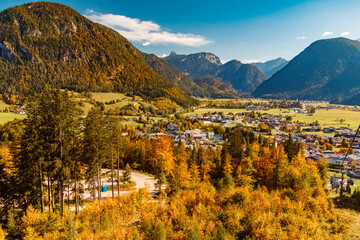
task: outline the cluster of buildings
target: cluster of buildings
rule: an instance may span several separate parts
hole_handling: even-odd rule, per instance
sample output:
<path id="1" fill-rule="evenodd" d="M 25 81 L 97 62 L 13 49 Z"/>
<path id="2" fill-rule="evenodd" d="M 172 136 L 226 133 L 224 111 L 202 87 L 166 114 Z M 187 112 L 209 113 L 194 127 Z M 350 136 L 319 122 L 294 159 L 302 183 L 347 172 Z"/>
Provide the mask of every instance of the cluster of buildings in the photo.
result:
<path id="1" fill-rule="evenodd" d="M 198 129 L 181 131 L 180 127 L 176 124 L 168 124 L 164 133 L 143 133 L 143 132 L 139 130 L 135 130 L 135 134 L 136 134 L 149 137 L 153 139 L 164 136 L 168 136 L 168 137 L 172 138 L 175 144 L 178 144 L 182 142 L 189 146 L 191 146 L 197 143 L 206 143 L 214 145 L 222 144 L 223 142 L 223 136 L 216 134 L 212 131 Z"/>
<path id="2" fill-rule="evenodd" d="M 204 115 L 194 114 L 196 115 L 190 115 L 189 118 L 192 119 L 196 119 L 200 121 L 202 121 L 206 124 L 211 123 L 221 123 L 225 125 L 226 124 L 230 123 L 234 123 L 235 121 L 233 117 L 218 115 L 220 114 Z M 233 113 L 229 113 L 229 115 L 233 115 Z"/>
<path id="3" fill-rule="evenodd" d="M 305 109 L 301 108 L 290 108 L 289 111 L 285 111 L 282 113 L 295 113 L 306 114 L 309 112 Z"/>
<path id="4" fill-rule="evenodd" d="M 189 130 L 185 130 L 184 132 L 180 131 L 180 126 L 179 126 L 175 124 L 169 124 L 168 123 L 166 132 L 164 134 L 174 139 L 174 142 L 177 143 L 183 142 L 187 145 L 192 145 L 198 143 L 204 143 L 221 144 L 223 140 L 223 136 L 214 133 L 214 131 L 203 130 L 199 129 Z"/>

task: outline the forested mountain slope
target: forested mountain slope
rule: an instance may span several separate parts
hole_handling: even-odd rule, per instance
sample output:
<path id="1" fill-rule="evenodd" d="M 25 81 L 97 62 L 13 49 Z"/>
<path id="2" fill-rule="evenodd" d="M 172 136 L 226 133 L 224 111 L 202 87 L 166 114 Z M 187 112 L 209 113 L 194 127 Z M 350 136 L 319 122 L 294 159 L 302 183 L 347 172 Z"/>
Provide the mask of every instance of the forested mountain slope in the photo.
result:
<path id="1" fill-rule="evenodd" d="M 146 62 L 141 52 L 132 45 L 129 41 L 113 30 L 89 20 L 71 8 L 57 3 L 37 2 L 17 6 L 0 12 L 0 91 L 25 95 L 41 90 L 45 84 L 82 91 L 114 91 L 140 95 L 145 98 L 167 97 L 182 105 L 191 104 L 194 100 L 178 89 L 170 82 L 157 74 L 153 70 Z"/>
<path id="2" fill-rule="evenodd" d="M 340 98 L 346 98 L 354 96 L 360 92 L 360 42 L 344 38 L 336 38 L 332 39 L 319 40 L 313 43 L 307 48 L 292 60 L 287 65 L 268 80 L 261 84 L 252 94 L 257 97 L 262 97 L 302 99 L 325 100 L 332 100 Z"/>

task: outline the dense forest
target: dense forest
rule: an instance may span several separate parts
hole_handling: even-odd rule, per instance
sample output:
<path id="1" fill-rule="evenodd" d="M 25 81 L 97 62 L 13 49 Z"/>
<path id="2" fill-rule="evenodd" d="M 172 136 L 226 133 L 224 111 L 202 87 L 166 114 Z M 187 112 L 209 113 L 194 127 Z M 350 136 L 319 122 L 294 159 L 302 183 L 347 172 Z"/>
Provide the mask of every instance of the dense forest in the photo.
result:
<path id="1" fill-rule="evenodd" d="M 288 140 L 283 145 L 274 146 L 267 139 L 241 127 L 227 128 L 221 132 L 227 140 L 222 146 L 216 147 L 201 145 L 190 148 L 182 144 L 174 145 L 171 139 L 166 136 L 152 139 L 135 134 L 134 129 L 121 127 L 116 119 L 105 117 L 99 108 L 92 108 L 85 118 L 68 92 L 46 88 L 44 92 L 30 99 L 27 104 L 28 118 L 22 121 L 15 121 L 2 126 L 0 133 L 2 142 L 1 153 L 0 203 L 2 207 L 1 215 L 6 219 L 0 231 L 0 238 L 47 239 L 312 239 L 316 238 L 323 239 L 346 238 L 346 225 L 333 214 L 334 206 L 327 196 L 325 185 L 327 177 L 327 162 L 321 159 L 316 163 L 305 160 L 302 144 Z M 112 178 L 117 178 L 115 169 L 127 167 L 155 175 L 159 191 L 154 199 L 145 188 L 128 195 L 105 200 L 95 200 L 101 198 L 101 169 L 105 167 L 112 169 Z M 93 202 L 83 203 L 80 199 L 82 187 L 79 183 L 84 179 L 92 188 Z M 69 191 L 75 196 L 72 202 L 64 198 L 64 191 Z M 75 205 L 75 211 L 68 211 L 68 204 Z M 83 210 L 78 209 L 83 204 Z"/>

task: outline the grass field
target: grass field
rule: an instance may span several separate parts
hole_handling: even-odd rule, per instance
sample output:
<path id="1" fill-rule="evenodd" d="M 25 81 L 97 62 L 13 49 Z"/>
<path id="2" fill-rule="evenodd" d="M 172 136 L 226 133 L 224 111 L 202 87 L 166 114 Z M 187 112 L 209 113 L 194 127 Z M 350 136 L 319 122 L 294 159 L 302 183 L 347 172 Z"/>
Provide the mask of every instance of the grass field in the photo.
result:
<path id="1" fill-rule="evenodd" d="M 22 115 L 11 113 L 5 113 L 1 112 L 0 115 L 0 124 L 3 124 L 7 122 L 11 121 L 15 119 L 22 119 L 26 118 L 26 115 Z"/>
<path id="2" fill-rule="evenodd" d="M 133 118 L 137 118 L 137 119 L 140 117 L 136 116 L 123 116 L 124 118 L 125 119 L 119 122 L 124 126 L 127 125 L 141 126 L 145 125 L 142 123 L 138 123 L 129 119 Z M 160 121 L 161 120 L 165 121 L 167 120 L 166 118 L 158 117 L 150 117 L 151 121 L 152 120 L 156 123 Z M 146 126 L 153 126 L 150 124 L 146 124 Z"/>
<path id="3" fill-rule="evenodd" d="M 223 112 L 225 115 L 229 113 L 234 113 L 247 112 L 247 110 L 245 109 L 225 109 L 207 108 L 199 108 L 192 112 L 186 113 L 183 115 L 188 116 L 186 115 L 200 114 L 204 114 L 210 112 Z"/>
<path id="4" fill-rule="evenodd" d="M 116 108 L 121 108 L 125 106 L 130 103 L 135 105 L 136 109 L 139 105 L 139 101 L 140 102 L 146 106 L 152 105 L 150 103 L 144 102 L 142 98 L 138 96 L 135 96 L 134 99 L 122 93 L 108 93 L 96 92 L 92 92 L 90 97 L 96 101 L 105 103 L 113 100 L 116 102 L 113 104 L 105 104 L 105 110 L 115 109 Z M 115 101 L 120 100 L 117 102 Z"/>
<path id="5" fill-rule="evenodd" d="M 321 131 L 317 132 L 303 132 L 309 135 L 319 135 L 327 137 L 334 137 L 335 133 L 325 133 Z M 305 128 L 307 128 L 306 126 Z"/>
<path id="6" fill-rule="evenodd" d="M 106 102 L 108 101 L 120 99 L 121 100 L 125 99 L 130 101 L 132 98 L 125 95 L 126 94 L 120 93 L 110 93 L 96 92 L 92 92 L 91 94 L 91 98 L 99 102 Z"/>
<path id="7" fill-rule="evenodd" d="M 138 104 L 139 103 L 134 103 L 130 101 L 119 101 L 121 102 L 117 102 L 113 104 L 105 104 L 105 110 L 108 110 L 117 108 L 121 108 L 125 106 L 130 103 L 136 104 L 135 105 L 136 108 Z"/>
<path id="8" fill-rule="evenodd" d="M 186 113 L 184 115 L 200 114 L 204 114 L 210 112 L 223 112 L 225 115 L 229 113 L 235 113 L 248 112 L 252 112 L 245 109 L 230 109 L 212 108 L 199 108 L 192 112 Z M 271 110 L 263 111 L 256 111 L 256 112 L 272 114 L 277 114 L 290 115 L 292 114 L 285 114 L 281 112 L 285 111 L 289 109 L 269 109 Z"/>
<path id="9" fill-rule="evenodd" d="M 219 102 L 250 102 L 254 103 L 261 102 L 268 102 L 268 100 L 261 99 L 257 99 L 241 98 L 237 99 L 231 98 L 220 98 L 216 99 L 202 98 L 196 98 L 200 101 L 204 101 Z"/>
<path id="10" fill-rule="evenodd" d="M 306 114 L 292 113 L 282 113 L 289 109 L 271 109 L 267 111 L 257 111 L 261 113 L 276 114 L 281 114 L 285 116 L 288 115 L 292 116 L 294 121 L 304 122 L 308 124 L 317 121 L 323 126 L 332 126 L 337 127 L 344 126 L 348 126 L 351 128 L 356 129 L 360 123 L 360 111 L 356 111 L 335 109 L 331 109 L 327 110 L 323 109 L 317 109 L 315 113 L 311 116 Z M 222 112 L 225 114 L 231 113 L 250 112 L 245 109 L 227 109 L 205 108 L 199 108 L 192 112 L 186 113 L 184 115 L 200 114 L 204 114 L 210 112 Z M 343 124 L 340 123 L 339 119 L 344 119 Z"/>
<path id="11" fill-rule="evenodd" d="M 294 113 L 284 114 L 286 115 L 290 115 L 292 116 L 294 121 L 295 121 L 299 120 L 300 122 L 311 123 L 317 120 L 318 120 L 321 125 L 324 126 L 333 126 L 335 127 L 346 126 L 350 125 L 350 128 L 356 129 L 360 123 L 360 112 L 358 111 L 345 110 L 335 109 L 323 110 L 325 109 L 319 109 L 312 115 L 314 116 L 310 116 L 306 114 L 298 114 Z M 341 119 L 345 119 L 345 120 L 342 125 L 339 121 Z"/>
<path id="12" fill-rule="evenodd" d="M 161 120 L 166 121 L 167 119 L 168 118 L 158 117 L 151 117 L 149 118 L 155 122 L 157 122 Z M 125 119 L 136 118 L 137 118 L 138 120 L 139 116 L 123 116 Z"/>

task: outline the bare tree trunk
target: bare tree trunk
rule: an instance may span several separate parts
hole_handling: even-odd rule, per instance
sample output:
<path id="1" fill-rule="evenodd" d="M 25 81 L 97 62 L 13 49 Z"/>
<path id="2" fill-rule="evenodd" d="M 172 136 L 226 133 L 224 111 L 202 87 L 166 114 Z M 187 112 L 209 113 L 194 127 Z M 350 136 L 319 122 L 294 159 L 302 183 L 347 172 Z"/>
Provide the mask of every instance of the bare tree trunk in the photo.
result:
<path id="1" fill-rule="evenodd" d="M 67 200 L 68 208 L 70 211 L 70 182 L 68 179 L 68 195 Z"/>
<path id="2" fill-rule="evenodd" d="M 114 182 L 113 184 L 114 180 L 114 175 L 113 177 L 114 170 L 114 166 L 113 151 L 113 147 L 111 143 L 111 178 L 112 184 L 111 182 L 112 186 L 112 198 L 114 198 Z"/>
<path id="3" fill-rule="evenodd" d="M 60 174 L 60 192 L 61 210 L 61 214 L 63 217 L 64 213 L 64 186 L 63 171 L 64 171 L 62 166 Z M 60 148 L 60 157 L 62 164 L 63 162 L 63 147 L 61 143 Z M 62 129 L 60 129 L 60 139 L 62 139 Z"/>
<path id="4" fill-rule="evenodd" d="M 96 176 L 94 173 L 93 182 L 93 199 L 95 202 L 96 198 Z"/>
<path id="5" fill-rule="evenodd" d="M 48 190 L 48 201 L 49 213 L 51 210 L 51 194 L 50 181 L 50 177 L 49 172 L 47 178 L 48 186 L 47 184 Z"/>
<path id="6" fill-rule="evenodd" d="M 45 211 L 44 210 L 44 199 L 43 186 L 42 175 L 41 162 L 39 165 L 39 179 L 40 183 L 41 195 L 41 212 Z"/>
<path id="7" fill-rule="evenodd" d="M 119 145 L 119 140 L 118 138 L 117 151 L 117 182 L 118 198 L 120 195 L 120 172 L 119 174 L 120 168 L 120 160 Z"/>
<path id="8" fill-rule="evenodd" d="M 53 181 L 51 178 L 51 190 L 50 188 L 52 198 L 51 201 L 52 199 L 51 203 L 53 212 L 54 212 L 54 200 L 55 202 L 54 196 L 53 185 Z"/>
<path id="9" fill-rule="evenodd" d="M 39 165 L 39 177 L 41 192 L 41 212 L 45 211 L 44 210 L 44 199 L 43 186 L 43 182 L 42 171 L 41 162 Z"/>
<path id="10" fill-rule="evenodd" d="M 99 163 L 98 165 L 98 199 L 101 200 L 101 186 L 102 188 L 101 183 L 101 171 L 100 173 L 101 169 Z"/>
<path id="11" fill-rule="evenodd" d="M 61 176 L 60 185 L 60 196 L 61 210 L 61 214 L 63 217 L 64 211 L 64 183 L 62 178 Z"/>
<path id="12" fill-rule="evenodd" d="M 75 179 L 75 214 L 79 213 L 78 212 L 78 192 L 77 187 L 78 189 L 77 183 L 77 179 Z"/>

